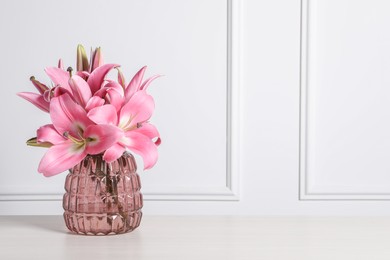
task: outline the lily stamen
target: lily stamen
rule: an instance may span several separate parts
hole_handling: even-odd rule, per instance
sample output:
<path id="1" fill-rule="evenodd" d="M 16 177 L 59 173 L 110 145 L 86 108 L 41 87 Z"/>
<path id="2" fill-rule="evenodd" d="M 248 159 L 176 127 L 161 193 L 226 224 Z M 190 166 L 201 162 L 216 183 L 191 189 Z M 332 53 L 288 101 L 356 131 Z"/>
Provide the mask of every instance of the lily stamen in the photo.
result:
<path id="1" fill-rule="evenodd" d="M 69 76 L 72 77 L 72 73 L 73 69 L 72 67 L 68 67 L 67 70 L 69 72 Z"/>
<path id="2" fill-rule="evenodd" d="M 63 136 L 73 141 L 75 144 L 79 145 L 83 145 L 85 144 L 85 140 L 83 137 L 81 140 L 76 138 L 69 134 L 69 132 L 65 132 L 64 131 Z"/>

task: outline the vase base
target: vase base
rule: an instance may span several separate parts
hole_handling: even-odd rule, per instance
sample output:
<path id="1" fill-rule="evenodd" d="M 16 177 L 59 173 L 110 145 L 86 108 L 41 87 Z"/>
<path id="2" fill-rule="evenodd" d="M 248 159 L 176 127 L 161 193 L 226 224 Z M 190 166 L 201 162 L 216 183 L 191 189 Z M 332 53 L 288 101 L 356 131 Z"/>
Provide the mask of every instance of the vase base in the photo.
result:
<path id="1" fill-rule="evenodd" d="M 64 211 L 64 218 L 67 228 L 73 233 L 85 235 L 110 235 L 121 234 L 133 231 L 135 229 L 139 226 L 142 216 L 142 210 L 132 212 L 128 212 L 123 214 L 115 213 L 104 213 L 100 214 L 96 213 L 77 213 L 69 211 Z"/>

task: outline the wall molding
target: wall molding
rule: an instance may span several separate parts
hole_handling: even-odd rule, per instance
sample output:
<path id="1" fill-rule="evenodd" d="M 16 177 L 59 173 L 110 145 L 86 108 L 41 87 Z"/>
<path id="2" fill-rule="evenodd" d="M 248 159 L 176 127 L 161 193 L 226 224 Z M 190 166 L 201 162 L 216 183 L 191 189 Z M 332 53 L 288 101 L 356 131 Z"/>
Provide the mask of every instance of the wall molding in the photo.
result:
<path id="1" fill-rule="evenodd" d="M 308 138 L 308 132 L 307 125 L 308 121 L 307 117 L 308 113 L 308 91 L 312 86 L 309 84 L 308 79 L 310 66 L 309 61 L 309 43 L 310 37 L 308 29 L 310 25 L 309 16 L 310 9 L 309 6 L 311 0 L 301 0 L 301 16 L 300 59 L 300 108 L 299 115 L 300 113 L 299 157 L 299 199 L 302 200 L 390 200 L 390 193 L 358 192 L 346 192 L 335 191 L 333 186 L 325 185 L 320 185 L 313 183 L 309 184 L 309 174 L 307 168 L 307 158 L 308 154 L 307 150 Z"/>
<path id="2" fill-rule="evenodd" d="M 167 187 L 161 190 L 151 191 L 143 189 L 144 200 L 153 201 L 239 201 L 239 151 L 240 101 L 239 89 L 240 85 L 240 75 L 239 71 L 241 62 L 240 63 L 241 17 L 241 0 L 226 0 L 227 6 L 227 80 L 227 98 L 226 117 L 227 121 L 226 130 L 226 173 L 225 186 L 219 187 L 201 187 L 203 188 L 191 187 L 186 188 L 180 187 Z M 36 193 L 5 193 L 0 195 L 0 201 L 61 201 L 63 194 L 58 194 L 46 193 L 42 194 Z"/>

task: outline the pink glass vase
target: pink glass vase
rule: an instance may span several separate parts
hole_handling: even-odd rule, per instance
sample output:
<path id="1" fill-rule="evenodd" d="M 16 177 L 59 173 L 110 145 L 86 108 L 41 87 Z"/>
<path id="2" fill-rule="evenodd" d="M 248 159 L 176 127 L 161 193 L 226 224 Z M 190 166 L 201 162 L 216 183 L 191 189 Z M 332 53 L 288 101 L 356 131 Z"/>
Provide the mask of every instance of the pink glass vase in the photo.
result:
<path id="1" fill-rule="evenodd" d="M 82 161 L 71 169 L 70 169 L 65 182 L 65 188 L 66 192 L 63 198 L 64 217 L 66 225 L 70 231 L 80 234 L 91 235 L 97 235 L 118 234 L 128 232 L 133 230 L 139 226 L 142 215 L 141 209 L 143 205 L 142 195 L 140 191 L 140 179 L 136 171 L 136 163 L 134 157 L 128 153 L 124 153 L 120 158 L 111 163 L 107 163 L 103 160 L 102 155 L 89 155 Z"/>

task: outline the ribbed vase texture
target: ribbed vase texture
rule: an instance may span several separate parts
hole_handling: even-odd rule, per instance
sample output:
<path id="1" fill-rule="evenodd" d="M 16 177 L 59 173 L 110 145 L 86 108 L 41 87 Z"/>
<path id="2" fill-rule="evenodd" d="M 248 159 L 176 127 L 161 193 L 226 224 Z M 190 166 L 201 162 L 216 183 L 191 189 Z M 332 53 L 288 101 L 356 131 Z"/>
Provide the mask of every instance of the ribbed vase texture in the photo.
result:
<path id="1" fill-rule="evenodd" d="M 134 158 L 130 153 L 126 153 L 117 160 L 111 163 L 107 163 L 102 159 L 102 155 L 90 155 L 77 165 L 70 169 L 65 182 L 65 188 L 66 192 L 63 197 L 64 219 L 69 230 L 75 233 L 89 235 L 97 235 L 118 234 L 128 232 L 133 230 L 139 226 L 142 215 L 141 209 L 143 205 L 142 195 L 140 191 L 140 179 L 136 171 L 136 163 Z"/>

